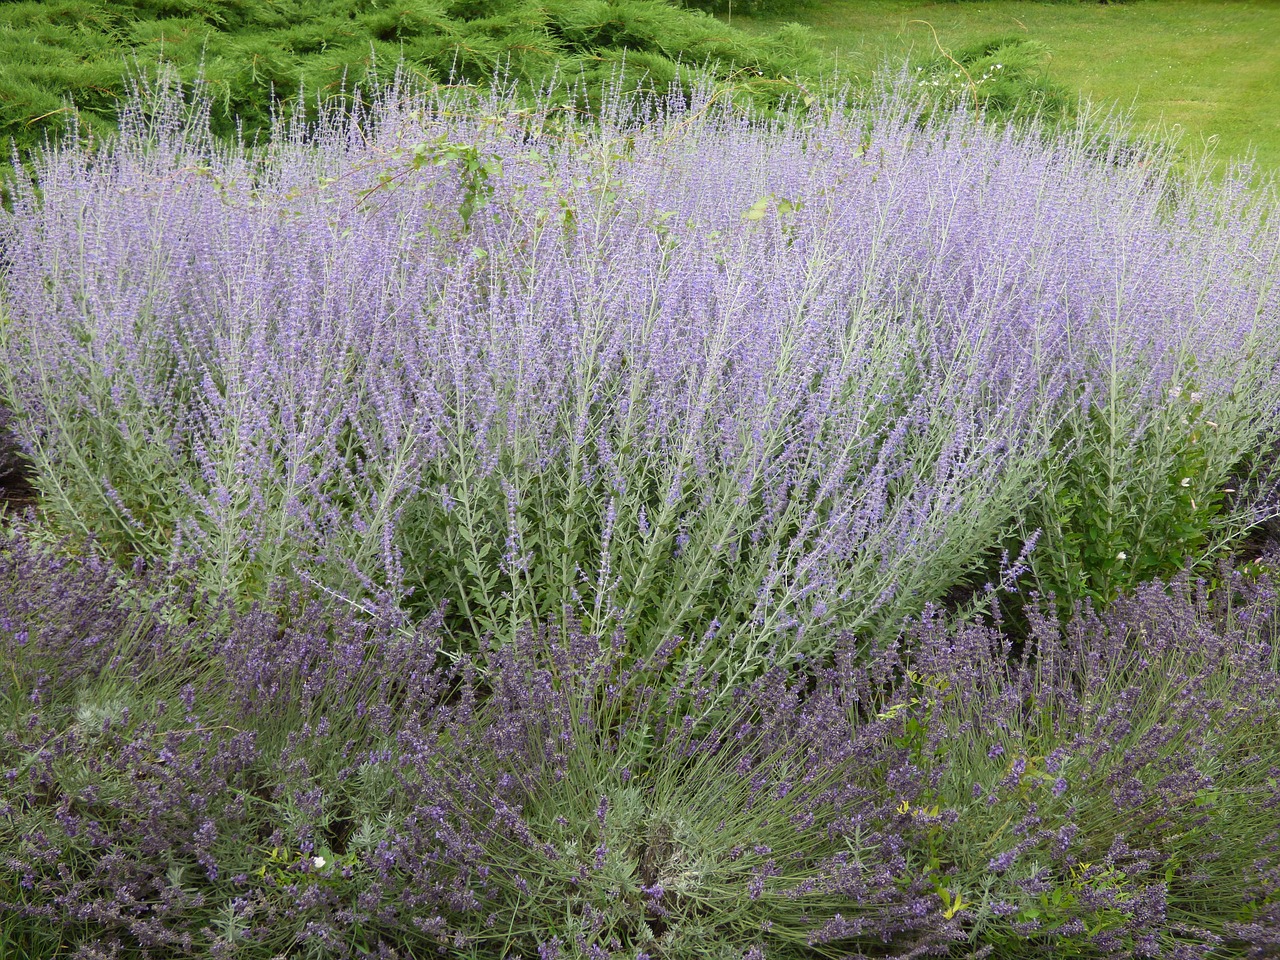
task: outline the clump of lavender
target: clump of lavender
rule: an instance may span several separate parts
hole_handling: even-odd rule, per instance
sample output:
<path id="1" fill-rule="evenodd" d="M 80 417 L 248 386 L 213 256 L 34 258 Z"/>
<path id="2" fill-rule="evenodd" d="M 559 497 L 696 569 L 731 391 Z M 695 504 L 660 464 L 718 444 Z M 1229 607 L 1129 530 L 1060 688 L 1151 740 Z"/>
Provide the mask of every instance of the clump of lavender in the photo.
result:
<path id="1" fill-rule="evenodd" d="M 1032 617 L 1033 636 L 1020 658 L 996 629 L 974 625 L 957 629 L 933 618 L 925 620 L 911 638 L 910 676 L 917 694 L 899 707 L 917 722 L 919 763 L 938 774 L 933 801 L 956 818 L 938 845 L 938 862 L 954 915 L 962 917 L 973 945 L 992 945 L 999 955 L 1074 949 L 1085 955 L 1166 956 L 1270 955 L 1277 941 L 1276 905 L 1280 900 L 1280 736 L 1280 654 L 1276 645 L 1276 587 L 1266 562 L 1267 576 L 1228 570 L 1216 595 L 1184 576 L 1171 584 L 1148 583 L 1099 614 L 1086 607 L 1062 625 L 1049 606 Z"/>
<path id="2" fill-rule="evenodd" d="M 909 648 L 872 649 L 852 636 L 839 642 L 832 665 L 769 666 L 759 678 L 729 691 L 719 718 L 704 717 L 725 678 L 678 659 L 678 637 L 642 662 L 625 657 L 625 636 L 594 637 L 575 625 L 532 627 L 475 659 L 441 657 L 440 625 L 334 619 L 321 605 L 286 598 L 212 628 L 179 616 L 194 600 L 178 597 L 162 619 L 126 599 L 108 564 L 73 564 L 10 537 L 0 556 L 0 639 L 15 670 L 0 680 L 6 708 L 0 754 L 0 894 L 9 945 L 35 955 L 49 943 L 174 955 L 268 957 L 298 949 L 332 956 L 453 950 L 467 956 L 697 957 L 714 944 L 726 956 L 967 955 L 1208 956 L 1214 951 L 1265 956 L 1277 940 L 1280 668 L 1274 644 L 1277 599 L 1270 573 L 1227 576 L 1232 602 L 1215 607 L 1186 580 L 1167 590 L 1156 585 L 1063 629 L 1050 612 L 1036 623 L 1037 657 L 1016 659 L 996 629 L 927 618 L 912 629 Z M 82 612 L 63 629 L 31 630 L 62 607 Z"/>
<path id="3" fill-rule="evenodd" d="M 530 631 L 489 658 L 487 696 L 477 697 L 473 681 L 464 684 L 459 701 L 431 724 L 401 736 L 412 763 L 401 763 L 396 778 L 402 797 L 430 799 L 442 813 L 394 849 L 398 864 L 422 864 L 423 876 L 408 876 L 409 890 L 421 890 L 441 855 L 438 838 L 462 823 L 471 845 L 450 851 L 446 861 L 479 909 L 457 942 L 495 951 L 573 957 L 734 957 L 763 952 L 785 956 L 845 956 L 852 950 L 876 950 L 892 956 L 945 947 L 960 931 L 944 920 L 928 879 L 918 873 L 915 854 L 929 826 L 901 815 L 899 799 L 884 786 L 917 798 L 926 786 L 878 721 L 855 728 L 848 693 L 828 684 L 811 697 L 788 671 L 776 668 L 737 693 L 729 719 L 715 725 L 694 721 L 701 705 L 714 697 L 719 678 L 692 669 L 662 692 L 658 683 L 679 640 L 636 669 L 623 667 L 621 636 L 609 646 L 575 631 L 565 638 Z M 439 755 L 421 745 L 466 742 L 469 752 Z M 864 674 L 850 676 L 870 690 Z"/>
<path id="4" fill-rule="evenodd" d="M 288 622 L 260 610 L 234 617 L 211 660 L 201 627 L 164 628 L 125 603 L 96 600 L 102 612 L 93 623 L 20 638 L 24 663 L 45 668 L 4 678 L 8 710 L 1 759 L 0 903 L 14 922 L 8 941 L 30 951 L 53 936 L 72 946 L 162 950 L 170 955 L 268 957 L 299 947 L 331 956 L 453 947 L 473 956 L 697 956 L 710 943 L 730 957 L 752 950 L 803 956 L 840 956 L 859 946 L 894 955 L 955 939 L 913 854 L 927 827 L 898 811 L 901 794 L 916 798 L 924 786 L 879 720 L 855 728 L 856 696 L 875 686 L 859 668 L 810 697 L 785 670 L 775 669 L 735 695 L 735 718 L 715 727 L 690 716 L 715 690 L 716 679 L 694 669 L 659 693 L 657 682 L 678 641 L 652 662 L 624 666 L 621 637 L 604 643 L 579 631 L 528 630 L 478 664 L 437 661 L 435 637 L 331 621 L 319 607 L 295 606 Z M 12 540 L 0 576 L 25 597 L 4 591 L 4 623 L 98 589 L 92 569 L 66 576 L 51 556 Z M 21 591 L 17 576 L 43 573 L 42 589 Z"/>
<path id="5" fill-rule="evenodd" d="M 400 85 L 355 120 L 329 116 L 313 131 L 286 128 L 261 152 L 218 148 L 173 89 L 127 109 L 119 142 L 95 156 L 70 143 L 47 154 L 0 223 L 7 256 L 3 381 L 51 523 L 60 532 L 92 536 L 115 557 L 165 563 L 191 556 L 198 586 L 246 605 L 282 581 L 428 616 L 443 601 L 452 650 L 473 652 L 534 622 L 627 636 L 629 656 L 647 657 L 674 634 L 691 638 L 681 656 L 747 678 L 767 659 L 829 654 L 842 630 L 891 637 L 901 619 L 983 578 L 1012 536 L 1014 557 L 1046 530 L 1042 578 L 1070 593 L 1074 536 L 1113 509 L 1133 530 L 1090 540 L 1130 556 L 1129 539 L 1163 535 L 1170 505 L 1141 491 L 1196 500 L 1171 520 L 1196 527 L 1160 563 L 1178 563 L 1258 518 L 1267 464 L 1255 457 L 1276 428 L 1274 247 L 1256 210 L 1193 192 L 1172 215 L 1162 205 L 1158 171 L 1098 167 L 1082 138 L 1049 144 L 989 131 L 960 114 L 919 129 L 906 92 L 870 107 L 835 101 L 809 118 L 754 125 L 709 103 L 614 102 L 596 126 L 489 95 L 416 91 Z M 1212 449 L 1191 477 L 1182 441 L 1141 446 L 1192 371 L 1207 423 L 1196 442 Z M 1088 454 L 1082 484 L 1065 491 L 1062 459 Z M 1087 453 L 1095 420 L 1103 459 Z"/>

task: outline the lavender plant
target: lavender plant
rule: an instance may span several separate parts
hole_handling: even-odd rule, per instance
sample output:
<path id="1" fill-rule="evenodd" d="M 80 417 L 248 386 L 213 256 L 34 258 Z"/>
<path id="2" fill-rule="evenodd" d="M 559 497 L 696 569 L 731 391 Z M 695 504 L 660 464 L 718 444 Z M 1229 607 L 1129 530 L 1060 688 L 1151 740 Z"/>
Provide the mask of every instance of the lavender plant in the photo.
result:
<path id="1" fill-rule="evenodd" d="M 1114 210 L 1115 231 L 1107 241 L 1115 261 L 1115 288 L 1108 296 L 1106 319 L 1095 320 L 1087 331 L 1069 322 L 1078 371 L 1072 404 L 1055 440 L 1056 456 L 1046 460 L 1045 495 L 1026 521 L 1044 532 L 1034 565 L 1044 588 L 1056 592 L 1066 612 L 1082 597 L 1103 603 L 1153 577 L 1170 577 L 1189 562 L 1209 571 L 1222 548 L 1275 511 L 1273 409 L 1275 365 L 1264 339 L 1275 314 L 1273 282 L 1240 285 L 1240 278 L 1259 264 L 1269 271 L 1276 261 L 1274 226 L 1262 210 L 1239 218 L 1240 232 L 1223 238 L 1216 251 L 1226 271 L 1218 281 L 1218 295 L 1240 319 L 1236 325 L 1219 325 L 1216 310 L 1205 311 L 1198 294 L 1155 293 L 1157 271 L 1147 275 L 1132 266 L 1135 244 L 1149 261 L 1182 255 L 1145 229 L 1150 205 L 1162 204 L 1161 190 L 1142 192 Z M 1223 197 L 1197 193 L 1182 198 L 1169 216 L 1192 236 L 1237 217 L 1240 198 L 1228 190 Z M 1080 295 L 1064 288 L 1064 303 Z"/>
<path id="2" fill-rule="evenodd" d="M 367 121 L 369 146 L 336 120 L 315 140 L 282 137 L 265 160 L 218 152 L 170 96 L 151 117 L 136 105 L 114 157 L 102 164 L 73 148 L 53 153 L 5 223 L 16 258 L 7 286 L 13 309 L 6 377 L 54 524 L 96 538 L 118 557 L 168 561 L 191 551 L 208 590 L 249 600 L 290 575 L 353 596 L 417 589 L 420 612 L 448 599 L 460 648 L 574 611 L 596 633 L 623 624 L 638 655 L 677 631 L 704 640 L 699 656 L 749 670 L 780 640 L 796 651 L 829 648 L 835 630 L 895 620 L 970 571 L 1026 501 L 1024 475 L 1038 437 L 1027 364 L 1015 364 L 993 385 L 974 345 L 932 344 L 920 312 L 886 302 L 872 268 L 888 227 L 866 238 L 867 272 L 840 271 L 842 201 L 824 185 L 829 163 L 799 128 L 770 137 L 709 113 L 677 114 L 664 124 L 553 129 L 542 116 L 510 116 L 499 98 L 481 115 L 444 100 L 387 98 Z M 706 135 L 753 162 L 708 195 Z M 691 151 L 679 167 L 663 172 L 675 138 Z M 97 198 L 85 208 L 59 202 L 84 189 Z M 905 155 L 878 162 L 904 169 Z"/>
<path id="3" fill-rule="evenodd" d="M 788 673 L 777 669 L 738 694 L 738 719 L 715 729 L 688 719 L 688 702 L 712 697 L 715 680 L 696 670 L 661 695 L 655 684 L 676 644 L 650 663 L 624 668 L 621 641 L 532 630 L 490 657 L 487 671 L 436 662 L 436 643 L 424 632 L 403 637 L 322 618 L 317 608 L 296 611 L 292 627 L 260 610 L 235 619 L 213 662 L 197 643 L 108 601 L 94 621 L 15 635 L 65 598 L 85 599 L 107 568 L 92 563 L 73 580 L 52 556 L 17 540 L 8 542 L 2 576 L 44 575 L 4 611 L 7 653 L 22 647 L 25 671 L 3 680 L 8 701 L 0 814 L 8 824 L 0 864 L 0 902 L 17 923 L 4 933 L 13 948 L 31 950 L 54 936 L 72 947 L 163 950 L 173 955 L 267 957 L 296 948 L 322 956 L 448 947 L 470 956 L 730 956 L 753 948 L 834 957 L 860 944 L 896 953 L 953 939 L 958 932 L 940 921 L 930 885 L 912 876 L 908 838 L 919 830 L 875 784 L 886 778 L 911 791 L 912 773 L 876 722 L 855 732 L 834 690 L 808 704 Z"/>
<path id="4" fill-rule="evenodd" d="M 688 663 L 667 683 L 680 640 L 644 663 L 627 662 L 624 637 L 535 627 L 475 661 L 440 658 L 439 620 L 410 630 L 333 617 L 299 598 L 231 617 L 228 631 L 180 621 L 190 594 L 160 618 L 125 598 L 109 563 L 68 561 L 7 534 L 0 560 L 0 643 L 13 670 L 0 680 L 5 709 L 0 754 L 0 946 L 33 957 L 57 944 L 115 956 L 408 955 L 614 957 L 987 955 L 1265 956 L 1277 944 L 1280 661 L 1275 653 L 1276 589 L 1271 576 L 1225 575 L 1236 596 L 1216 607 L 1188 583 L 1156 586 L 1061 629 L 1051 609 L 1036 623 L 1039 658 L 1017 661 L 996 629 L 927 617 L 912 629 L 909 646 L 874 650 L 846 636 L 829 667 L 771 668 L 733 693 L 721 720 L 697 719 L 724 679 Z"/>
<path id="5" fill-rule="evenodd" d="M 1276 920 L 1280 753 L 1275 732 L 1280 703 L 1280 658 L 1277 654 L 1274 582 L 1229 571 L 1215 600 L 1185 575 L 1171 585 L 1148 583 L 1100 615 L 1086 608 L 1064 625 L 1049 606 L 1033 618 L 1035 655 L 1011 656 L 1010 642 L 995 629 L 973 625 L 957 631 L 938 620 L 926 620 L 914 639 L 911 673 L 918 696 L 898 707 L 917 720 L 920 766 L 940 773 L 933 802 L 956 817 L 938 845 L 939 891 L 952 915 L 963 916 L 970 941 L 1011 957 L 1046 950 L 1063 956 L 1267 956 L 1277 942 Z"/>

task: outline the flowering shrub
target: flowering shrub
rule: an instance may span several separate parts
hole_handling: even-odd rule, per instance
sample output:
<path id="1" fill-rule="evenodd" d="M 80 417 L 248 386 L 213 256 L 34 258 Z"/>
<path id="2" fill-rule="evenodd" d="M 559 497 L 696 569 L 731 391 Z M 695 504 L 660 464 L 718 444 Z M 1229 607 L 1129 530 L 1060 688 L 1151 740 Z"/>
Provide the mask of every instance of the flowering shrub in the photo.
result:
<path id="1" fill-rule="evenodd" d="M 938 857 L 952 865 L 953 903 L 962 898 L 971 941 L 1014 952 L 1036 948 L 1066 955 L 1119 952 L 1127 956 L 1190 956 L 1252 944 L 1260 957 L 1276 944 L 1276 925 L 1280 751 L 1273 736 L 1280 709 L 1280 655 L 1275 644 L 1276 585 L 1269 574 L 1260 580 L 1227 571 L 1217 604 L 1185 576 L 1170 585 L 1148 583 L 1099 614 L 1085 608 L 1063 625 L 1049 607 L 1033 617 L 1033 638 L 1020 658 L 994 627 L 955 626 L 927 617 L 911 637 L 912 669 L 930 713 L 920 732 L 922 768 L 941 772 L 933 802 L 955 813 Z"/>
<path id="2" fill-rule="evenodd" d="M 502 98 L 389 88 L 364 117 L 331 117 L 310 135 L 286 126 L 258 153 L 214 147 L 200 111 L 165 89 L 129 108 L 119 143 L 97 157 L 72 144 L 49 153 L 0 222 L 7 256 L 3 381 L 53 529 L 92 537 L 119 561 L 193 559 L 196 584 L 246 605 L 282 582 L 427 615 L 444 600 L 450 648 L 471 653 L 532 623 L 580 623 L 592 635 L 626 634 L 629 656 L 648 657 L 673 634 L 692 638 L 679 656 L 749 677 L 765 659 L 829 653 L 842 630 L 891 637 L 904 615 L 1017 568 L 1017 556 L 1046 532 L 1037 574 L 1067 602 L 1136 582 L 1094 561 L 1141 557 L 1141 575 L 1169 574 L 1237 534 L 1270 509 L 1266 448 L 1278 424 L 1272 347 L 1277 295 L 1264 220 L 1242 200 L 1191 191 L 1171 213 L 1152 169 L 1098 168 L 1081 137 L 1048 145 L 985 129 L 960 114 L 921 130 L 901 90 L 877 107 L 814 107 L 814 116 L 753 125 L 709 102 L 614 101 L 597 127 Z M 1196 441 L 1164 441 L 1170 391 L 1192 381 L 1213 427 Z"/>
<path id="3" fill-rule="evenodd" d="M 883 301 L 875 249 L 892 245 L 886 226 L 870 238 L 865 272 L 837 272 L 845 206 L 820 192 L 830 161 L 805 153 L 808 134 L 770 140 L 724 123 L 716 149 L 758 158 L 710 192 L 701 134 L 682 126 L 550 131 L 547 118 L 458 118 L 447 104 L 387 102 L 369 121 L 379 132 L 373 148 L 339 147 L 355 130 L 332 128 L 323 146 L 288 141 L 262 162 L 216 153 L 167 112 L 147 126 L 135 113 L 116 159 L 101 167 L 75 151 L 50 157 L 38 200 L 28 193 L 6 223 L 15 252 L 7 376 L 51 519 L 64 531 L 92 532 L 116 557 L 164 561 L 194 553 L 202 588 L 250 601 L 280 578 L 300 577 L 355 598 L 385 591 L 424 612 L 445 599 L 460 648 L 574 611 L 595 632 L 622 623 L 639 655 L 677 632 L 704 639 L 701 657 L 752 666 L 778 641 L 816 653 L 841 629 L 895 620 L 976 568 L 1027 499 L 1026 473 L 1040 453 L 1030 365 L 1013 358 L 995 381 L 985 375 L 984 343 L 934 342 L 922 313 Z M 57 199 L 64 174 L 67 200 L 85 188 L 97 196 L 92 224 Z M 662 173 L 672 135 L 684 138 L 692 151 L 679 168 Z M 98 251 L 68 259 L 63 242 Z"/>

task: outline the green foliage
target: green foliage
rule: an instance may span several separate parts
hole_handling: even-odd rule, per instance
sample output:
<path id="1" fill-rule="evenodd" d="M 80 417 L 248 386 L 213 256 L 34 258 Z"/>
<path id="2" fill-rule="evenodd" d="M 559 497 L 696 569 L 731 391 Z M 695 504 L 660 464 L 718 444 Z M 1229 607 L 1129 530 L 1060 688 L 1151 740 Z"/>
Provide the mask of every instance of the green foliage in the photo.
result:
<path id="1" fill-rule="evenodd" d="M 1005 36 L 990 39 L 952 51 L 941 52 L 931 60 L 916 68 L 916 77 L 923 89 L 933 94 L 940 106 L 946 109 L 965 102 L 989 119 L 1010 122 L 1038 121 L 1051 126 L 1065 123 L 1075 116 L 1075 98 L 1062 86 L 1049 78 L 1045 69 L 1049 49 L 1041 42 L 1016 36 Z"/>
<path id="2" fill-rule="evenodd" d="M 663 0 L 451 0 L 402 0 L 393 6 L 362 0 L 51 0 L 0 4 L 0 138 L 25 152 L 77 125 L 81 132 L 100 139 L 114 128 L 116 110 L 128 92 L 130 75 L 169 64 L 186 85 L 201 77 L 215 104 L 211 119 L 215 133 L 225 137 L 266 133 L 272 112 L 350 95 L 400 62 L 426 81 L 486 84 L 500 73 L 532 90 L 556 77 L 585 79 L 587 90 L 605 81 L 627 89 L 666 89 L 669 83 L 748 78 L 767 81 L 819 73 L 824 61 L 804 29 L 793 25 L 771 35 L 751 36 L 697 11 L 682 10 Z M 765 82 L 749 94 L 765 103 L 778 99 Z"/>
<path id="3" fill-rule="evenodd" d="M 1236 515 L 1238 485 L 1250 483 L 1241 437 L 1252 430 L 1256 416 L 1240 407 L 1233 396 L 1208 398 L 1198 388 L 1193 366 L 1186 369 L 1183 381 L 1169 388 L 1166 404 L 1149 417 L 1138 415 L 1124 399 L 1126 389 L 1099 404 L 1074 405 L 1053 442 L 1056 453 L 1043 467 L 1044 495 L 1025 523 L 1043 534 L 1032 556 L 1032 567 L 1041 589 L 1054 593 L 1064 613 L 1084 599 L 1102 605 L 1143 582 L 1172 576 L 1188 564 L 1203 565 L 1217 557 L 1217 551 L 1249 525 L 1249 518 Z"/>
<path id="4" fill-rule="evenodd" d="M 779 17 L 795 14 L 808 9 L 814 5 L 812 0 L 678 0 L 683 6 L 707 11 L 715 14 L 736 15 L 759 15 Z"/>

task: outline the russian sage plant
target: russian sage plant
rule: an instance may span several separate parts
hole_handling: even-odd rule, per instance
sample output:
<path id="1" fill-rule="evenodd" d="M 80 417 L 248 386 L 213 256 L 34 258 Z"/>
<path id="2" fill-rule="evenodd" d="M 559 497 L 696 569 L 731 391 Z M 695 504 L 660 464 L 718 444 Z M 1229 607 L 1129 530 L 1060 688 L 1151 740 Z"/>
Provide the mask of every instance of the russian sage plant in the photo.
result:
<path id="1" fill-rule="evenodd" d="M 1274 408 L 1275 244 L 1254 210 L 1192 197 L 1170 215 L 1150 171 L 1096 163 L 1083 136 L 1050 142 L 987 130 L 962 114 L 921 123 L 905 88 L 868 107 L 837 99 L 805 116 L 753 124 L 709 99 L 612 100 L 597 125 L 491 94 L 419 91 L 393 83 L 364 115 L 326 117 L 312 130 L 283 124 L 258 152 L 215 146 L 202 113 L 168 88 L 127 108 L 119 141 L 93 155 L 72 141 L 47 153 L 0 222 L 7 258 L 4 388 L 55 531 L 91 537 L 120 561 L 191 559 L 195 584 L 247 604 L 281 581 L 430 616 L 442 602 L 454 652 L 476 652 L 538 622 L 626 636 L 630 656 L 650 656 L 674 635 L 686 638 L 681 656 L 745 679 L 766 661 L 827 655 L 843 630 L 888 638 L 924 605 L 982 585 L 1005 548 L 1016 557 L 1047 531 L 1042 577 L 1074 585 L 1073 557 L 1186 522 L 1195 526 L 1156 560 L 1178 562 L 1258 517 Z M 1134 447 L 1189 369 L 1220 434 L 1205 464 L 1184 462 L 1188 440 Z M 1130 469 L 1180 485 L 1195 465 L 1195 508 L 1175 515 Z M 1110 459 L 1071 461 L 1097 437 Z"/>

